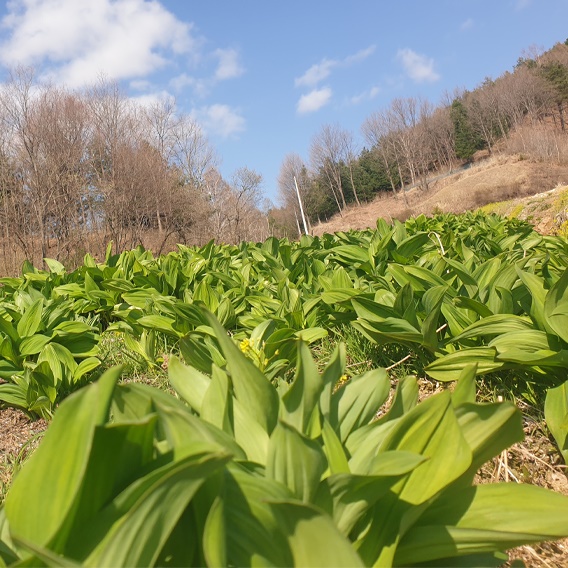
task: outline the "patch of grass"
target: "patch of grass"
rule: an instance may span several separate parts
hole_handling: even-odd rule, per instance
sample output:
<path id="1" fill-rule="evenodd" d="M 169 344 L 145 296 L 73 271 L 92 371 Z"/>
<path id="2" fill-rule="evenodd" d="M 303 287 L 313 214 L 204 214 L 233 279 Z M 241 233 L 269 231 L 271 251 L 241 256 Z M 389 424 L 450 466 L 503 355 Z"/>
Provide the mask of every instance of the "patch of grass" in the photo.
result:
<path id="1" fill-rule="evenodd" d="M 510 201 L 500 201 L 496 202 L 488 203 L 478 209 L 478 210 L 487 214 L 500 214 L 510 205 Z"/>
<path id="2" fill-rule="evenodd" d="M 392 378 L 397 378 L 411 374 L 420 377 L 425 377 L 424 368 L 432 358 L 420 349 L 410 349 L 406 346 L 398 343 L 379 345 L 371 341 L 350 325 L 344 325 L 329 331 L 329 335 L 320 342 L 313 350 L 318 365 L 323 368 L 330 358 L 336 346 L 341 342 L 346 345 L 346 369 L 350 377 L 359 375 L 367 371 L 381 367 L 388 370 Z"/>
<path id="3" fill-rule="evenodd" d="M 560 212 L 566 210 L 568 207 L 568 186 L 565 189 L 558 193 L 558 195 L 554 201 L 554 208 L 556 212 Z"/>
<path id="4" fill-rule="evenodd" d="M 17 453 L 8 452 L 0 454 L 0 507 L 4 502 L 13 478 L 21 468 L 24 463 L 32 454 L 39 444 L 45 432 L 43 431 L 37 433 L 25 442 Z"/>
<path id="5" fill-rule="evenodd" d="M 123 367 L 122 380 L 126 382 L 137 382 L 151 385 L 172 393 L 167 374 L 168 359 L 171 349 L 168 344 L 167 339 L 158 335 L 157 341 L 159 345 L 158 350 L 162 355 L 160 359 L 161 363 L 157 362 L 153 364 L 127 346 L 121 333 L 109 332 L 101 336 L 100 348 L 101 366 L 97 371 L 101 373 L 110 368 L 119 365 Z"/>
<path id="6" fill-rule="evenodd" d="M 508 217 L 511 218 L 516 218 L 523 212 L 524 208 L 523 204 L 518 204 L 509 212 Z"/>

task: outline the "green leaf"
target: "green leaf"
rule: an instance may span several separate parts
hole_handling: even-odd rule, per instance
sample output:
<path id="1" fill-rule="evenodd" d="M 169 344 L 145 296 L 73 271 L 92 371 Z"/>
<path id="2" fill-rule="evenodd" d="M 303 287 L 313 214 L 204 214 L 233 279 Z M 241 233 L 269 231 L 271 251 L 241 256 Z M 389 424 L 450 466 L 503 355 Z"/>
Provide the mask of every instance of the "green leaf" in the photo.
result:
<path id="1" fill-rule="evenodd" d="M 212 375 L 209 387 L 205 393 L 201 407 L 201 418 L 229 434 L 233 435 L 233 398 L 230 392 L 228 375 L 224 372 L 214 365 Z"/>
<path id="2" fill-rule="evenodd" d="M 568 380 L 557 387 L 548 390 L 546 396 L 544 410 L 546 423 L 556 442 L 565 462 L 568 462 Z"/>
<path id="3" fill-rule="evenodd" d="M 452 405 L 450 392 L 446 391 L 426 399 L 401 418 L 385 439 L 379 451 L 383 452 L 390 450 L 404 450 L 431 458 L 413 472 L 410 477 L 403 482 L 400 488 L 400 498 L 408 503 L 419 504 L 424 502 L 461 475 L 471 464 L 472 454 L 464 438 Z"/>
<path id="4" fill-rule="evenodd" d="M 23 339 L 20 345 L 20 354 L 24 357 L 31 355 L 38 354 L 53 338 L 39 333 Z"/>
<path id="5" fill-rule="evenodd" d="M 266 476 L 282 483 L 299 499 L 305 502 L 311 502 L 316 492 L 321 478 L 326 468 L 326 460 L 320 444 L 301 434 L 298 430 L 282 421 L 279 421 L 273 432 L 269 443 L 266 464 Z"/>
<path id="6" fill-rule="evenodd" d="M 278 419 L 279 401 L 277 392 L 265 376 L 236 346 L 229 338 L 225 331 L 212 314 L 207 314 L 207 318 L 214 331 L 224 356 L 227 361 L 227 369 L 230 374 L 236 399 L 242 404 L 243 410 L 251 416 L 270 435 Z"/>
<path id="7" fill-rule="evenodd" d="M 500 454 L 505 449 L 520 441 L 524 438 L 521 412 L 509 401 L 500 403 L 484 404 L 463 403 L 455 408 L 455 412 L 464 437 L 472 453 L 472 461 L 470 466 L 463 476 L 463 482 L 470 484 L 481 466 Z"/>
<path id="8" fill-rule="evenodd" d="M 375 416 L 377 411 L 387 398 L 390 388 L 390 383 L 385 369 L 376 369 L 353 378 L 332 396 L 332 411 L 330 417 L 330 422 L 337 430 L 342 442 L 346 441 L 350 434 L 370 422 Z"/>
<path id="9" fill-rule="evenodd" d="M 40 297 L 29 306 L 28 306 L 17 325 L 17 332 L 20 337 L 24 338 L 33 336 L 38 330 L 40 326 L 44 300 Z"/>
<path id="10" fill-rule="evenodd" d="M 568 343 L 568 268 L 562 276 L 552 287 L 546 296 L 544 304 L 544 313 L 547 323 L 554 332 L 564 341 Z"/>
<path id="11" fill-rule="evenodd" d="M 55 535 L 73 509 L 76 497 L 81 489 L 96 426 L 104 423 L 107 419 L 113 391 L 121 372 L 121 368 L 113 368 L 105 373 L 97 382 L 67 398 L 60 406 L 38 449 L 33 453 L 26 465 L 14 480 L 5 502 L 6 512 L 9 519 L 12 534 L 44 547 Z"/>
<path id="12" fill-rule="evenodd" d="M 193 455 L 155 470 L 131 485 L 125 490 L 89 524 L 88 534 L 92 541 L 98 543 L 96 547 L 85 561 L 86 566 L 152 566 L 155 562 L 182 514 L 196 492 L 206 479 L 225 464 L 230 457 L 224 454 L 206 453 Z"/>
<path id="13" fill-rule="evenodd" d="M 279 521 L 279 527 L 287 539 L 292 553 L 294 566 L 309 566 L 362 567 L 363 564 L 348 539 L 343 536 L 335 526 L 331 519 L 314 508 L 306 505 L 290 501 L 284 502 L 270 503 Z"/>
<path id="14" fill-rule="evenodd" d="M 557 539 L 568 535 L 568 497 L 534 486 L 510 483 L 482 485 L 445 492 L 422 515 L 413 529 L 405 534 L 396 550 L 395 561 L 397 565 L 408 565 L 426 561 L 513 548 L 519 545 Z"/>
<path id="15" fill-rule="evenodd" d="M 477 374 L 485 374 L 502 368 L 505 364 L 496 359 L 497 354 L 495 348 L 476 347 L 474 348 L 463 349 L 436 359 L 425 368 L 426 373 L 436 380 L 446 382 L 458 380 L 461 373 L 466 367 L 472 364 L 477 364 Z"/>
<path id="16" fill-rule="evenodd" d="M 351 532 L 357 523 L 385 494 L 402 476 L 406 475 L 425 461 L 424 457 L 409 452 L 398 451 L 381 453 L 376 457 L 368 475 L 357 475 L 345 474 L 333 475 L 326 480 L 326 485 L 332 500 L 332 515 L 338 529 L 347 537 Z M 319 503 L 322 508 L 326 508 L 324 503 Z"/>
<path id="17" fill-rule="evenodd" d="M 190 366 L 183 365 L 176 356 L 169 359 L 168 374 L 169 380 L 172 386 L 179 395 L 200 415 L 201 412 L 203 400 L 210 385 L 210 379 L 196 369 Z"/>
<path id="18" fill-rule="evenodd" d="M 232 465 L 225 469 L 220 486 L 204 486 L 211 494 L 212 505 L 206 502 L 198 501 L 196 505 L 197 512 L 209 513 L 206 518 L 203 539 L 203 547 L 208 566 L 258 566 L 262 565 L 293 566 L 292 555 L 285 536 L 281 534 L 278 521 L 269 502 L 290 499 L 290 493 L 283 485 L 264 477 L 254 476 L 248 472 Z"/>
<path id="19" fill-rule="evenodd" d="M 326 419 L 323 420 L 322 430 L 323 450 L 327 459 L 329 470 L 331 474 L 346 473 L 350 473 L 350 470 L 347 457 L 343 446 L 335 431 Z"/>
<path id="20" fill-rule="evenodd" d="M 175 319 L 167 316 L 159 315 L 148 315 L 140 317 L 137 321 L 138 324 L 147 329 L 154 329 L 173 337 L 179 337 L 184 334 L 181 334 L 172 327 L 175 322 Z"/>
<path id="21" fill-rule="evenodd" d="M 475 403 L 476 399 L 476 383 L 477 365 L 473 364 L 465 367 L 460 374 L 456 385 L 452 394 L 452 402 L 455 408 L 466 403 Z"/>
<path id="22" fill-rule="evenodd" d="M 532 323 L 525 318 L 510 314 L 496 314 L 484 318 L 475 322 L 468 327 L 461 333 L 450 340 L 452 343 L 475 337 L 480 337 L 498 335 L 506 333 L 533 329 Z"/>
<path id="23" fill-rule="evenodd" d="M 281 417 L 284 421 L 293 426 L 302 434 L 307 435 L 312 416 L 317 409 L 320 395 L 324 385 L 308 347 L 303 341 L 298 344 L 298 352 L 296 370 L 294 381 L 286 393 L 282 396 Z"/>

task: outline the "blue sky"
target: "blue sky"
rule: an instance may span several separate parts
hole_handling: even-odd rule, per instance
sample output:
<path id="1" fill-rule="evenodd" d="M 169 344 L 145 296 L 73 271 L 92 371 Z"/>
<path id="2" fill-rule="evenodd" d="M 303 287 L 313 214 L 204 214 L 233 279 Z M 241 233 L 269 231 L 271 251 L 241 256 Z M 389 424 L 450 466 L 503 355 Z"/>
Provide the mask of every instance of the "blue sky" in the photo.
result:
<path id="1" fill-rule="evenodd" d="M 360 133 L 361 124 L 372 112 L 387 107 L 394 98 L 421 96 L 437 104 L 444 93 L 459 88 L 473 89 L 487 77 L 495 77 L 512 68 L 521 54 L 533 46 L 545 49 L 568 38 L 568 0 L 353 0 L 347 1 L 295 0 L 13 0 L 2 4 L 0 31 L 0 64 L 4 70 L 17 64 L 35 65 L 39 78 L 81 89 L 102 74 L 121 82 L 129 95 L 143 101 L 165 96 L 175 96 L 179 109 L 193 115 L 202 125 L 220 157 L 220 170 L 227 179 L 242 165 L 263 174 L 265 195 L 276 202 L 278 173 L 284 156 L 294 151 L 308 161 L 310 141 L 324 124 L 336 124 L 352 132 L 361 147 L 364 143 Z"/>

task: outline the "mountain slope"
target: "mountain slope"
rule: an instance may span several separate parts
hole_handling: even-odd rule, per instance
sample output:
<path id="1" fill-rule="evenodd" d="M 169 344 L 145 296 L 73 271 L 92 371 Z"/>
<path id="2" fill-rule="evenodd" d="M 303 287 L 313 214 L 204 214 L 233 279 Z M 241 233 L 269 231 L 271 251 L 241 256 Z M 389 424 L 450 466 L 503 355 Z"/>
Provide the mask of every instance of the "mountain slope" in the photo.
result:
<path id="1" fill-rule="evenodd" d="M 449 212 L 458 213 L 483 207 L 487 211 L 531 220 L 538 231 L 544 234 L 555 234 L 566 219 L 566 208 L 568 204 L 568 166 L 520 159 L 518 156 L 495 156 L 452 174 L 434 178 L 427 190 L 415 188 L 407 191 L 405 200 L 402 194 L 382 196 L 360 207 L 351 206 L 340 215 L 335 216 L 327 222 L 312 227 L 313 234 L 318 235 L 351 229 L 361 229 L 375 226 L 377 218 L 382 217 L 389 221 L 395 218 L 401 220 L 422 214 L 431 215 L 437 212 Z"/>

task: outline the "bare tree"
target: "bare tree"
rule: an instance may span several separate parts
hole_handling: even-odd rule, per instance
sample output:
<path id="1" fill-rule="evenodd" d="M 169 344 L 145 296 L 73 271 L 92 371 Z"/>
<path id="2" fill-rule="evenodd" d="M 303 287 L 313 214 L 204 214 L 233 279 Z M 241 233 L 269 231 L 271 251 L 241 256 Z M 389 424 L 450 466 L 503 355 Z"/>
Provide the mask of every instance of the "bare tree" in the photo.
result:
<path id="1" fill-rule="evenodd" d="M 306 211 L 306 205 L 309 201 L 309 197 L 310 181 L 307 167 L 302 158 L 298 154 L 292 153 L 286 155 L 281 165 L 278 181 L 279 195 L 280 200 L 284 207 L 292 212 L 298 220 L 301 218 L 302 213 L 300 209 L 303 207 L 309 231 L 310 223 L 309 216 Z M 298 191 L 302 202 L 301 208 L 298 200 Z M 303 234 L 300 228 L 299 234 Z"/>
<path id="2" fill-rule="evenodd" d="M 372 149 L 378 152 L 383 162 L 393 192 L 396 192 L 397 184 L 392 173 L 395 168 L 399 173 L 399 179 L 401 175 L 400 163 L 396 151 L 396 146 L 391 135 L 391 129 L 388 116 L 386 111 L 377 111 L 369 116 L 364 122 L 362 126 L 362 131 L 367 142 Z"/>
<path id="3" fill-rule="evenodd" d="M 361 206 L 353 176 L 353 166 L 357 159 L 357 150 L 352 133 L 347 130 L 339 129 L 337 133 L 341 146 L 341 154 L 342 160 L 347 166 L 349 174 L 350 182 L 354 198 L 358 206 Z"/>
<path id="4" fill-rule="evenodd" d="M 322 174 L 327 183 L 327 187 L 332 193 L 340 214 L 346 207 L 346 203 L 341 176 L 341 165 L 344 152 L 341 129 L 336 125 L 324 125 L 317 134 L 313 137 L 310 149 L 310 161 L 314 170 Z"/>
<path id="5" fill-rule="evenodd" d="M 238 243 L 247 238 L 251 233 L 251 227 L 250 220 L 258 212 L 257 208 L 261 198 L 261 194 L 262 176 L 255 171 L 246 167 L 243 167 L 236 170 L 232 177 L 231 184 L 232 196 L 231 203 L 232 215 L 230 219 L 231 230 L 233 241 Z"/>

